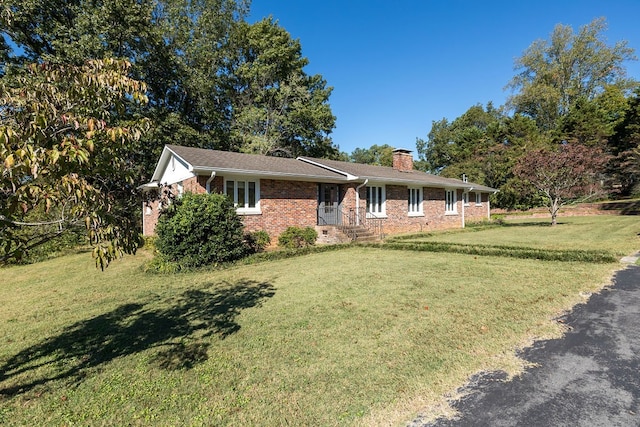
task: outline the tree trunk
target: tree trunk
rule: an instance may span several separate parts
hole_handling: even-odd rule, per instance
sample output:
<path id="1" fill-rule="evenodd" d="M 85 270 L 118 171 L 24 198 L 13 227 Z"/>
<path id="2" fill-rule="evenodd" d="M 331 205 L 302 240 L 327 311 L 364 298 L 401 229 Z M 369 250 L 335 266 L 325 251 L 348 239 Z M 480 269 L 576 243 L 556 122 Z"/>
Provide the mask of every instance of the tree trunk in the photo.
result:
<path id="1" fill-rule="evenodd" d="M 557 198 L 553 198 L 552 201 L 550 208 L 551 218 L 551 226 L 553 226 L 557 225 L 557 217 L 560 206 L 559 200 Z"/>

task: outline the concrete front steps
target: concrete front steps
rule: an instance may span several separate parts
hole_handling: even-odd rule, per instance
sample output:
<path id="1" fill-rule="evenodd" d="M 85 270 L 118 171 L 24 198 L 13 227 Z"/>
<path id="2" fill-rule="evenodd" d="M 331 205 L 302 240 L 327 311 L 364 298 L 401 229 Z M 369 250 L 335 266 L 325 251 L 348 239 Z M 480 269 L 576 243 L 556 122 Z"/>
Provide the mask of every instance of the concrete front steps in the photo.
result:
<path id="1" fill-rule="evenodd" d="M 325 225 L 321 226 L 316 226 L 316 230 L 318 233 L 318 238 L 317 243 L 322 244 L 335 244 L 353 242 L 377 242 L 381 240 L 381 236 L 378 234 L 371 231 L 363 226 L 346 226 Z"/>
<path id="2" fill-rule="evenodd" d="M 358 242 L 376 242 L 380 240 L 380 237 L 370 230 L 362 226 L 346 226 L 342 228 L 342 232 L 353 239 L 353 241 Z"/>

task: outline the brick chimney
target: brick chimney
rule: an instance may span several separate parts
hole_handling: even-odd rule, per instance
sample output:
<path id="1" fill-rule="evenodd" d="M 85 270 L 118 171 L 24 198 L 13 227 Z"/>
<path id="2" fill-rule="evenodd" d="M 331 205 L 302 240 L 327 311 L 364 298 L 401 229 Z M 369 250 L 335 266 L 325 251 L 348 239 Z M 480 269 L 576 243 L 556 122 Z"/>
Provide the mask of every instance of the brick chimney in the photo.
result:
<path id="1" fill-rule="evenodd" d="M 401 148 L 396 148 L 398 149 L 393 150 L 393 169 L 403 172 L 408 172 L 413 170 L 413 158 L 410 150 Z"/>

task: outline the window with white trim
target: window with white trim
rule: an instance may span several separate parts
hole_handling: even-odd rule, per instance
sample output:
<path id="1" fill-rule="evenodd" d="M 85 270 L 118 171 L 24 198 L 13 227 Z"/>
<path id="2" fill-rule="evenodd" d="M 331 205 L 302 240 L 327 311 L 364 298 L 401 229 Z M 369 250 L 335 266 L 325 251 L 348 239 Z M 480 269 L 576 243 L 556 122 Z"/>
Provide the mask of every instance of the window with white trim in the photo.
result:
<path id="1" fill-rule="evenodd" d="M 467 192 L 463 192 L 463 202 L 465 206 L 469 206 L 470 205 L 469 200 L 469 193 Z"/>
<path id="2" fill-rule="evenodd" d="M 367 194 L 366 197 L 366 210 L 367 214 L 370 214 L 382 216 L 386 214 L 385 209 L 385 198 L 386 200 L 385 187 L 383 186 L 367 186 L 366 189 Z"/>
<path id="3" fill-rule="evenodd" d="M 478 206 L 482 205 L 482 194 L 480 192 L 476 192 L 475 195 L 475 204 Z"/>
<path id="4" fill-rule="evenodd" d="M 415 188 L 413 187 L 408 187 L 408 212 L 409 216 L 418 216 L 423 214 L 423 189 L 420 187 Z"/>
<path id="5" fill-rule="evenodd" d="M 230 197 L 233 201 L 238 213 L 260 213 L 259 204 L 259 180 L 227 179 L 225 182 L 225 194 Z"/>
<path id="6" fill-rule="evenodd" d="M 446 190 L 445 193 L 445 213 L 448 214 L 456 214 L 457 212 L 457 194 L 456 190 Z"/>

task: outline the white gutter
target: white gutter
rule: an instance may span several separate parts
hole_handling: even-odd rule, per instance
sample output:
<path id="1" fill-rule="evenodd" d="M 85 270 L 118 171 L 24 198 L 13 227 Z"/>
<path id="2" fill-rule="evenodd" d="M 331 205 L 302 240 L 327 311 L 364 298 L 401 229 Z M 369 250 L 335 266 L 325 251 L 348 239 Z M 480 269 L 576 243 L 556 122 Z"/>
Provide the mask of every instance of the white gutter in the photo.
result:
<path id="1" fill-rule="evenodd" d="M 216 175 L 216 171 L 212 171 L 211 174 L 211 175 L 206 182 L 206 191 L 207 193 L 211 193 L 210 184 L 215 177 Z"/>
<path id="2" fill-rule="evenodd" d="M 145 217 L 145 202 L 143 199 L 142 204 L 142 211 L 141 209 L 142 215 L 142 220 L 143 236 L 146 236 L 146 234 Z"/>
<path id="3" fill-rule="evenodd" d="M 159 187 L 159 183 L 157 182 L 148 182 L 150 183 L 143 184 L 136 187 L 139 190 L 144 191 L 148 191 L 156 189 L 156 191 Z"/>
<path id="4" fill-rule="evenodd" d="M 359 205 L 360 203 L 359 190 L 368 183 L 369 179 L 367 177 L 363 183 L 356 187 L 356 225 L 360 225 L 359 222 Z"/>

